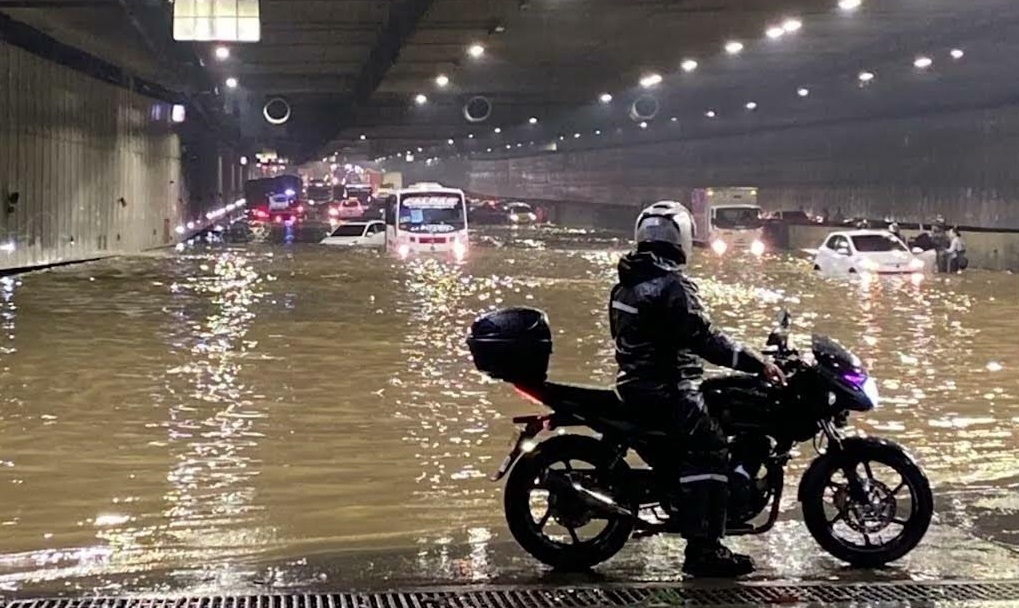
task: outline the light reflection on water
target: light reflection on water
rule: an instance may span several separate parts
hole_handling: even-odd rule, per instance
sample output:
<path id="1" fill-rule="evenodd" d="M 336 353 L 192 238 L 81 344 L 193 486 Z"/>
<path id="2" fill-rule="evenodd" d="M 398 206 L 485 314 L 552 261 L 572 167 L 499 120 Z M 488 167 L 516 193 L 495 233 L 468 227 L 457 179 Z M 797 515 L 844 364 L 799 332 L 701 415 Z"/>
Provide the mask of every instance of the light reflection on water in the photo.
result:
<path id="1" fill-rule="evenodd" d="M 91 585 L 109 585 L 117 573 L 137 573 L 136 589 L 155 584 L 145 571 L 178 571 L 184 586 L 265 582 L 286 587 L 324 581 L 331 562 L 357 563 L 340 576 L 387 580 L 415 574 L 448 580 L 489 581 L 506 571 L 507 540 L 498 487 L 485 479 L 504 454 L 513 428 L 507 418 L 534 410 L 505 387 L 475 373 L 462 338 L 475 315 L 505 305 L 534 305 L 548 310 L 556 337 L 551 376 L 559 380 L 606 385 L 615 374 L 606 320 L 606 300 L 622 241 L 601 233 L 525 230 L 484 234 L 464 266 L 423 259 L 402 264 L 374 252 L 326 251 L 310 245 L 223 247 L 171 257 L 139 257 L 2 281 L 0 288 L 0 482 L 7 492 L 0 513 L 5 543 L 0 556 L 0 584 L 13 590 L 45 581 L 90 575 Z M 884 406 L 852 421 L 861 431 L 898 440 L 920 458 L 941 494 L 952 495 L 965 485 L 993 488 L 1016 482 L 1015 430 L 1019 417 L 1019 356 L 1013 327 L 1019 282 L 1009 275 L 982 273 L 936 278 L 919 286 L 908 283 L 849 284 L 817 278 L 801 260 L 778 255 L 749 265 L 704 257 L 692 268 L 715 322 L 747 344 L 760 346 L 781 306 L 794 314 L 795 340 L 806 346 L 811 331 L 832 335 L 858 354 L 880 380 Z M 631 550 L 632 574 L 653 579 L 673 571 L 681 544 L 658 538 Z M 798 522 L 786 522 L 760 541 L 759 550 L 785 556 L 792 544 L 815 556 Z M 413 548 L 411 561 L 363 562 L 343 552 Z M 980 526 L 960 502 L 944 518 L 967 528 Z M 781 559 L 782 566 L 808 576 L 816 562 L 806 558 L 800 566 Z M 937 567 L 911 564 L 913 577 Z"/>

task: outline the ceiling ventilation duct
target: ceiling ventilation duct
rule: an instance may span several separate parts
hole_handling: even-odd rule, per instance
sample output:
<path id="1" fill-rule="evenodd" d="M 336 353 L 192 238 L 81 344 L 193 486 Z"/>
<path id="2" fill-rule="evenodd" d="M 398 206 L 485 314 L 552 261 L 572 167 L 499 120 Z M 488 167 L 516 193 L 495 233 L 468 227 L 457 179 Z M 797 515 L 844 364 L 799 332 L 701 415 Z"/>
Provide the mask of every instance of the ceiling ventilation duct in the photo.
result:
<path id="1" fill-rule="evenodd" d="M 659 103 L 656 98 L 644 95 L 636 99 L 631 106 L 630 111 L 630 118 L 636 122 L 640 122 L 653 120 L 658 113 L 660 108 Z"/>
<path id="2" fill-rule="evenodd" d="M 463 107 L 463 114 L 465 119 L 471 123 L 480 123 L 485 121 L 491 116 L 492 110 L 492 104 L 488 99 L 482 96 L 475 96 L 467 101 Z"/>
<path id="3" fill-rule="evenodd" d="M 273 125 L 282 125 L 289 121 L 292 114 L 291 107 L 287 101 L 280 97 L 274 97 L 267 100 L 263 108 L 263 116 L 267 122 Z"/>

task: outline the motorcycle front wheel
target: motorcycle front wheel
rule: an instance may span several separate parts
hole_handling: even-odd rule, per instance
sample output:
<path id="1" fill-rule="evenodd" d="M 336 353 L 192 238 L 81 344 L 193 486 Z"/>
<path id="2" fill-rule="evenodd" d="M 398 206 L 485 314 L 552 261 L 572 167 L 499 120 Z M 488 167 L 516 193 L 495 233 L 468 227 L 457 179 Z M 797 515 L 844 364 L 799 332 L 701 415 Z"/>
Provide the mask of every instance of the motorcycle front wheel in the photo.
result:
<path id="1" fill-rule="evenodd" d="M 896 445 L 876 440 L 859 440 L 851 443 L 850 448 L 838 454 L 825 454 L 815 461 L 804 475 L 800 491 L 805 524 L 813 537 L 824 549 L 837 558 L 857 567 L 877 567 L 898 560 L 915 548 L 925 535 L 933 516 L 933 497 L 927 477 L 911 458 Z M 867 500 L 858 500 L 849 489 L 847 474 L 859 478 Z"/>
<path id="2" fill-rule="evenodd" d="M 600 441 L 586 436 L 565 435 L 552 438 L 540 444 L 517 462 L 507 479 L 504 496 L 504 507 L 510 532 L 523 549 L 541 562 L 560 570 L 583 570 L 588 569 L 614 556 L 625 544 L 633 531 L 633 517 L 610 514 L 589 507 L 572 492 L 545 483 L 549 473 L 562 476 L 590 491 L 616 499 L 614 487 L 624 479 L 629 468 L 624 460 L 616 458 L 612 450 Z"/>

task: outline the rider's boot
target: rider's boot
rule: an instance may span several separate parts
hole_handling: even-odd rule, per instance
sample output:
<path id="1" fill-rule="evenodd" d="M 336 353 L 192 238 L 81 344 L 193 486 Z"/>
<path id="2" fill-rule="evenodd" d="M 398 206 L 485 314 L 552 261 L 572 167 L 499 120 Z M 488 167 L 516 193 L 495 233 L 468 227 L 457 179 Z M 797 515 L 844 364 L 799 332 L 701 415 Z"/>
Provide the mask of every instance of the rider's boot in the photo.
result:
<path id="1" fill-rule="evenodd" d="M 682 571 L 694 577 L 717 578 L 732 578 L 748 574 L 755 570 L 754 562 L 749 556 L 734 553 L 727 548 L 718 540 L 695 540 L 691 539 L 688 543 L 685 552 L 685 559 Z"/>

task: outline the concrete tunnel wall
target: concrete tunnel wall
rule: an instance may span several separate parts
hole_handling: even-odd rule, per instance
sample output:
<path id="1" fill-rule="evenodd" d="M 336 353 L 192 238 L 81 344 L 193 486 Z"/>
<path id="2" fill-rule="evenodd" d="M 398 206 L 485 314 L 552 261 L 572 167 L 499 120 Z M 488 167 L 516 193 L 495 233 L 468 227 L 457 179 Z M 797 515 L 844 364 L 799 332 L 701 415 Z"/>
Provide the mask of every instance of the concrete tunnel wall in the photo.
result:
<path id="1" fill-rule="evenodd" d="M 134 252 L 170 243 L 175 236 L 172 229 L 184 219 L 186 194 L 183 188 L 179 138 L 170 126 L 169 105 L 98 80 L 0 42 L 0 246 L 0 269 L 30 266 L 83 259 L 117 253 Z M 8 210 L 8 195 L 17 192 L 21 198 L 15 208 Z"/>
<path id="2" fill-rule="evenodd" d="M 688 200 L 691 187 L 757 186 L 760 203 L 767 209 L 841 210 L 845 216 L 894 217 L 902 221 L 929 221 L 939 213 L 949 222 L 972 226 L 1019 229 L 1019 105 L 1001 108 L 785 127 L 759 131 L 572 152 L 568 150 L 522 158 L 495 160 L 444 160 L 429 167 L 420 162 L 401 166 L 410 181 L 435 179 L 476 192 L 493 196 L 630 206 L 661 199 Z"/>

